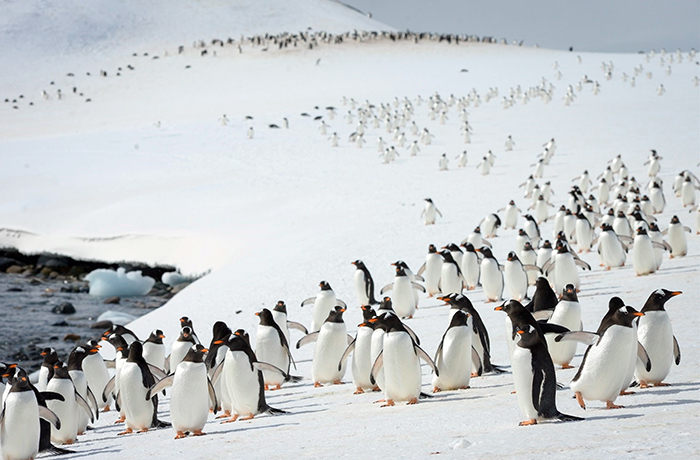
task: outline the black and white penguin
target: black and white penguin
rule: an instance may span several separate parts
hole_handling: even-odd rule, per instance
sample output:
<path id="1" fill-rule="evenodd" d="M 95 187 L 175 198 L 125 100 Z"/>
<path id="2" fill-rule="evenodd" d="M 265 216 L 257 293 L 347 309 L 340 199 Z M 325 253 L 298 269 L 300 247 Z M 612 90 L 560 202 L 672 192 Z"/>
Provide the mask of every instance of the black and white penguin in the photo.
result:
<path id="1" fill-rule="evenodd" d="M 337 304 L 347 309 L 346 303 L 337 298 L 329 283 L 325 281 L 321 281 L 319 285 L 321 291 L 314 297 L 304 300 L 301 304 L 302 307 L 308 305 L 313 305 L 312 320 L 310 331 L 315 332 L 319 331 L 329 314 Z"/>
<path id="2" fill-rule="evenodd" d="M 417 273 L 419 276 L 422 275 L 424 279 L 424 285 L 429 298 L 440 292 L 439 287 L 439 283 L 441 275 L 441 270 L 443 262 L 443 258 L 438 252 L 434 244 L 430 244 L 428 252 L 426 256 L 426 261 L 420 268 Z"/>
<path id="3" fill-rule="evenodd" d="M 224 321 L 218 321 L 213 325 L 212 332 L 212 339 L 206 355 L 205 362 L 210 379 L 212 378 L 215 371 L 224 361 L 228 349 L 226 345 L 232 333 L 233 333 Z M 218 403 L 223 411 L 223 415 L 218 416 L 217 418 L 229 418 L 231 415 L 231 400 L 225 382 L 225 376 L 222 374 L 214 385 Z"/>
<path id="4" fill-rule="evenodd" d="M 577 421 L 582 419 L 577 417 L 560 413 L 556 407 L 556 394 L 557 386 L 555 369 L 547 348 L 540 336 L 532 325 L 518 326 L 516 332 L 516 346 L 512 358 L 512 369 L 518 403 L 527 420 L 519 423 L 520 426 L 532 425 L 537 423 L 538 419 L 557 419 L 561 421 Z"/>
<path id="5" fill-rule="evenodd" d="M 561 300 L 557 304 L 551 316 L 547 322 L 550 324 L 556 324 L 564 327 L 572 331 L 580 331 L 584 328 L 581 319 L 582 315 L 581 308 L 573 285 L 567 285 L 562 294 Z M 572 341 L 555 342 L 554 337 L 549 336 L 545 336 L 552 361 L 563 369 L 569 369 L 573 367 L 570 363 L 574 356 L 577 348 L 577 343 Z"/>
<path id="6" fill-rule="evenodd" d="M 171 371 L 175 369 L 180 362 L 188 352 L 191 347 L 197 343 L 193 334 L 193 331 L 190 326 L 186 325 L 181 328 L 181 330 L 177 340 L 172 344 L 170 354 L 167 359 L 167 370 Z"/>
<path id="7" fill-rule="evenodd" d="M 392 287 L 393 294 L 392 299 L 393 307 L 397 315 L 402 318 L 412 318 L 417 307 L 417 297 L 414 290 L 421 290 L 425 292 L 423 286 L 411 281 L 404 267 L 396 266 L 396 275 Z"/>
<path id="8" fill-rule="evenodd" d="M 160 369 L 166 369 L 165 360 L 166 362 L 166 352 L 163 340 L 166 337 L 161 329 L 156 329 L 151 332 L 148 338 L 143 344 L 143 356 L 147 363 Z"/>
<path id="9" fill-rule="evenodd" d="M 440 291 L 444 296 L 452 293 L 460 294 L 465 285 L 465 281 L 458 263 L 453 257 L 451 252 L 447 250 L 439 252 L 443 259 L 440 282 L 439 283 Z"/>
<path id="10" fill-rule="evenodd" d="M 266 308 L 254 314 L 260 319 L 257 331 L 256 338 L 256 356 L 259 360 L 273 365 L 289 374 L 291 364 L 295 365 L 284 333 L 274 319 L 271 312 Z M 266 390 L 273 386 L 278 390 L 284 381 L 284 376 L 278 372 L 268 371 L 263 371 L 263 376 Z"/>
<path id="11" fill-rule="evenodd" d="M 60 394 L 64 400 L 52 400 L 47 402 L 47 408 L 54 412 L 61 421 L 60 428 L 52 427 L 51 432 L 51 441 L 61 444 L 72 444 L 77 440 L 78 430 L 78 414 L 84 411 L 91 421 L 94 421 L 92 411 L 87 402 L 79 394 L 69 374 L 67 365 L 63 362 L 57 361 L 54 365 L 54 376 L 49 382 L 47 386 L 46 391 Z"/>
<path id="12" fill-rule="evenodd" d="M 553 276 L 554 281 L 553 283 L 555 292 L 563 292 L 567 284 L 572 284 L 578 293 L 580 282 L 577 266 L 579 266 L 590 271 L 591 267 L 586 262 L 574 257 L 569 248 L 567 243 L 559 240 L 556 247 L 557 251 L 553 254 L 553 258 L 545 264 L 542 270 L 548 277 Z"/>
<path id="13" fill-rule="evenodd" d="M 356 294 L 361 305 L 373 305 L 378 304 L 374 296 L 374 281 L 369 271 L 362 260 L 358 259 L 351 263 L 356 266 L 356 270 L 354 274 L 354 285 Z"/>
<path id="14" fill-rule="evenodd" d="M 369 320 L 376 315 L 370 307 L 364 306 L 363 309 L 364 322 L 358 325 L 358 329 L 355 338 L 348 346 L 345 351 L 337 367 L 341 370 L 347 357 L 352 353 L 352 363 L 351 363 L 353 383 L 356 389 L 354 394 L 362 394 L 367 390 L 379 390 L 378 387 L 370 382 L 370 375 L 373 362 L 371 358 L 371 343 L 374 330 L 374 323 Z"/>
<path id="15" fill-rule="evenodd" d="M 658 289 L 651 294 L 645 303 L 641 311 L 645 315 L 638 319 L 637 337 L 639 342 L 647 351 L 653 365 L 650 371 L 638 361 L 636 365 L 635 377 L 641 388 L 645 388 L 650 385 L 659 386 L 668 386 L 663 381 L 669 374 L 673 362 L 680 364 L 681 354 L 677 339 L 673 334 L 670 318 L 664 307 L 666 302 L 681 293 L 680 291 L 671 291 L 664 289 Z"/>
<path id="16" fill-rule="evenodd" d="M 468 389 L 470 381 L 472 366 L 472 355 L 477 353 L 472 347 L 472 326 L 469 314 L 461 310 L 457 310 L 452 316 L 450 323 L 441 340 L 435 353 L 434 362 L 439 372 L 439 376 L 435 375 L 432 382 L 434 393 L 445 390 Z"/>
<path id="17" fill-rule="evenodd" d="M 58 355 L 55 349 L 50 347 L 46 347 L 40 353 L 43 358 L 42 364 L 39 371 L 38 381 L 36 386 L 39 391 L 44 391 L 49 381 L 53 376 L 55 363 L 59 361 Z"/>
<path id="18" fill-rule="evenodd" d="M 424 225 L 434 225 L 436 220 L 436 216 L 438 215 L 441 217 L 443 217 L 441 213 L 437 207 L 436 207 L 431 198 L 424 198 L 425 206 L 420 216 L 424 219 Z M 441 165 L 440 170 L 447 169 L 445 162 L 445 168 L 442 168 L 442 160 L 447 161 L 445 154 L 441 159 Z"/>
<path id="19" fill-rule="evenodd" d="M 129 347 L 121 335 L 117 334 L 112 334 L 108 338 L 102 335 L 102 341 L 107 341 L 113 346 L 115 350 L 114 367 L 115 371 L 113 376 L 108 382 L 102 392 L 102 401 L 106 403 L 110 401 L 110 397 L 116 402 L 119 393 L 120 373 L 121 368 L 126 361 L 129 352 L 128 349 Z M 122 406 L 118 404 L 118 408 L 120 415 L 119 419 L 114 423 L 119 423 L 124 422 L 124 411 Z"/>
<path id="20" fill-rule="evenodd" d="M 78 346 L 70 353 L 68 361 L 68 371 L 78 394 L 89 403 L 92 409 L 98 414 L 99 410 L 95 397 L 88 385 L 87 377 L 83 369 L 83 362 L 88 355 L 88 350 L 82 346 Z M 91 416 L 80 411 L 78 418 L 78 435 L 82 435 L 85 431 L 90 420 Z"/>
<path id="21" fill-rule="evenodd" d="M 479 225 L 485 237 L 489 238 L 496 236 L 497 229 L 501 226 L 501 222 L 500 217 L 496 214 L 492 213 L 483 218 Z"/>
<path id="22" fill-rule="evenodd" d="M 687 241 L 685 232 L 691 232 L 690 228 L 683 226 L 678 217 L 675 214 L 672 218 L 668 228 L 664 233 L 667 235 L 668 243 L 671 248 L 670 254 L 670 258 L 686 256 L 687 252 Z"/>
<path id="23" fill-rule="evenodd" d="M 536 288 L 534 293 L 530 302 L 523 306 L 538 320 L 545 319 L 549 319 L 553 313 L 558 301 L 558 297 L 551 287 L 548 281 L 545 277 L 539 276 L 535 284 Z"/>
<path id="24" fill-rule="evenodd" d="M 526 269 L 514 251 L 510 251 L 504 266 L 504 274 L 505 285 L 508 289 L 511 297 L 512 298 L 520 302 L 527 299 L 528 279 Z"/>
<path id="25" fill-rule="evenodd" d="M 146 394 L 147 399 L 168 387 L 172 387 L 170 395 L 170 414 L 172 426 L 176 431 L 175 439 L 184 438 L 189 432 L 194 436 L 206 435 L 202 430 L 207 421 L 210 407 L 216 415 L 218 403 L 214 388 L 208 376 L 204 357 L 208 350 L 201 345 L 193 345 L 173 373 L 161 380 L 149 389 Z"/>
<path id="26" fill-rule="evenodd" d="M 481 273 L 480 278 L 484 293 L 488 302 L 486 303 L 499 301 L 502 297 L 504 286 L 504 280 L 501 266 L 493 255 L 491 251 L 488 247 L 484 246 L 475 250 L 481 253 L 484 257 L 481 263 Z"/>
<path id="27" fill-rule="evenodd" d="M 480 275 L 480 261 L 474 246 L 471 243 L 467 242 L 460 245 L 464 248 L 461 265 L 463 275 L 467 290 L 473 290 L 479 285 Z"/>
<path id="28" fill-rule="evenodd" d="M 103 401 L 98 397 L 101 393 L 110 379 L 110 375 L 105 361 L 99 351 L 101 347 L 100 343 L 95 340 L 90 340 L 85 343 L 87 355 L 84 359 L 82 365 L 82 369 L 85 374 L 89 388 L 96 400 L 97 408 L 106 412 L 110 410 L 109 401 Z"/>
<path id="29" fill-rule="evenodd" d="M 107 340 L 113 334 L 118 334 L 126 341 L 127 345 L 139 340 L 135 333 L 123 326 L 114 324 L 107 330 L 101 335 Z"/>
<path id="30" fill-rule="evenodd" d="M 200 342 L 196 333 L 193 325 L 193 321 L 188 317 L 184 316 L 180 318 L 180 327 L 181 331 L 184 327 L 189 327 L 190 331 L 190 334 L 195 343 L 195 344 L 199 344 Z"/>
<path id="31" fill-rule="evenodd" d="M 305 336 L 308 332 L 305 326 L 298 322 L 289 320 L 288 317 L 285 301 L 279 300 L 271 311 L 274 320 L 283 332 L 288 343 L 290 343 L 290 335 L 289 328 L 301 331 Z"/>
<path id="32" fill-rule="evenodd" d="M 601 226 L 601 233 L 598 239 L 598 246 L 597 250 L 601 260 L 601 264 L 607 270 L 624 266 L 626 261 L 627 246 L 623 243 L 610 225 L 603 223 Z"/>
<path id="33" fill-rule="evenodd" d="M 637 230 L 633 245 L 633 267 L 637 276 L 644 276 L 655 272 L 657 267 L 656 258 L 654 251 L 654 245 L 645 229 L 640 227 Z"/>

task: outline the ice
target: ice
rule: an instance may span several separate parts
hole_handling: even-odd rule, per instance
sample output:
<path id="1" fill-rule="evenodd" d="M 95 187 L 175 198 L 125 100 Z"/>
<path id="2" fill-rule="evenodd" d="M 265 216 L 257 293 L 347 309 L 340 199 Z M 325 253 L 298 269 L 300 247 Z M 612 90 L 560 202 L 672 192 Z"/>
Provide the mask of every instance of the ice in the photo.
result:
<path id="1" fill-rule="evenodd" d="M 173 286 L 184 283 L 190 281 L 190 279 L 181 274 L 177 272 L 167 272 L 162 275 L 162 282 L 169 286 Z"/>
<path id="2" fill-rule="evenodd" d="M 116 271 L 108 269 L 97 269 L 88 274 L 85 278 L 89 283 L 89 294 L 102 297 L 108 297 L 117 296 L 122 297 L 146 295 L 151 290 L 155 283 L 154 278 L 147 276 L 143 276 L 140 270 L 129 272 L 127 273 L 123 267 L 119 267 Z"/>

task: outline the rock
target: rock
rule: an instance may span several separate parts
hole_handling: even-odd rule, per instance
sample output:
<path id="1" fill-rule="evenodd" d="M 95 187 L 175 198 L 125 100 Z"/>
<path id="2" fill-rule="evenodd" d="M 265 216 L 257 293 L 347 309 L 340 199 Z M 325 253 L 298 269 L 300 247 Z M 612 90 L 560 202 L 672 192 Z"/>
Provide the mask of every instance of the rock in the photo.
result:
<path id="1" fill-rule="evenodd" d="M 51 268 L 55 270 L 59 268 L 65 268 L 66 270 L 74 264 L 74 262 L 71 258 L 62 256 L 50 255 L 40 255 L 36 263 L 37 266 Z"/>
<path id="2" fill-rule="evenodd" d="M 103 301 L 104 304 L 119 304 L 121 299 L 117 296 L 113 296 L 105 299 Z"/>
<path id="3" fill-rule="evenodd" d="M 39 274 L 43 276 L 49 276 L 52 271 L 53 271 L 52 268 L 48 267 L 45 267 L 40 270 Z"/>
<path id="4" fill-rule="evenodd" d="M 19 263 L 15 260 L 10 258 L 2 257 L 0 257 L 0 271 L 5 271 L 10 267 L 14 265 L 17 265 Z"/>
<path id="5" fill-rule="evenodd" d="M 58 314 L 71 314 L 76 313 L 76 310 L 74 306 L 69 302 L 64 302 L 52 308 L 52 312 Z"/>
<path id="6" fill-rule="evenodd" d="M 35 278 L 31 280 L 30 280 L 29 284 L 33 286 L 39 285 L 43 283 L 39 280 Z"/>
<path id="7" fill-rule="evenodd" d="M 17 265 L 12 265 L 7 268 L 6 268 L 5 272 L 9 274 L 20 274 L 24 272 L 24 267 Z"/>
<path id="8" fill-rule="evenodd" d="M 17 287 L 11 287 L 6 290 L 6 292 L 22 292 L 23 290 L 21 288 Z"/>
<path id="9" fill-rule="evenodd" d="M 81 340 L 81 336 L 77 334 L 73 333 L 68 333 L 70 334 L 66 334 L 63 339 L 65 341 L 73 341 L 77 342 Z"/>
<path id="10" fill-rule="evenodd" d="M 57 322 L 53 324 L 52 325 L 52 326 L 57 327 L 65 327 L 70 325 L 64 320 L 62 320 Z"/>

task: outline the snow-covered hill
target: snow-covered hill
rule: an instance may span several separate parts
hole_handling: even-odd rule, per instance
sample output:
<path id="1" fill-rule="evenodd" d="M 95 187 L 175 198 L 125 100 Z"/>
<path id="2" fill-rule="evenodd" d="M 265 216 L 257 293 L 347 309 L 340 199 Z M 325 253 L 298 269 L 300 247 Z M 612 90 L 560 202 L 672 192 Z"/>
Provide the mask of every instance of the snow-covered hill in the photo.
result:
<path id="1" fill-rule="evenodd" d="M 514 199 L 523 212 L 530 205 L 521 188 L 545 142 L 554 136 L 558 147 L 540 182 L 552 181 L 554 209 L 565 203 L 572 179 L 588 169 L 594 179 L 618 153 L 641 186 L 647 184 L 645 161 L 651 148 L 663 155 L 661 174 L 668 206 L 657 220 L 664 229 L 674 214 L 693 229 L 686 258 L 665 259 L 658 273 L 636 278 L 631 264 L 609 272 L 600 267 L 595 253 L 581 254 L 594 270 L 582 274 L 581 300 L 586 330 L 595 330 L 613 295 L 639 308 L 651 291 L 663 287 L 685 292 L 667 305 L 684 357 L 668 378 L 673 387 L 644 390 L 617 400 L 630 408 L 606 412 L 594 401 L 585 413 L 577 407 L 568 385 L 576 370 L 560 371 L 558 379 L 568 387 L 557 393 L 561 411 L 588 418 L 583 422 L 518 428 L 519 414 L 510 374 L 474 378 L 470 390 L 443 393 L 416 406 L 381 409 L 372 403 L 378 395 L 353 396 L 351 384 L 314 389 L 309 380 L 313 345 L 294 352 L 305 381 L 270 394 L 271 404 L 289 411 L 289 415 L 205 427 L 208 437 L 173 442 L 170 429 L 118 439 L 109 414 L 74 449 L 99 459 L 127 455 L 162 457 L 173 449 L 207 459 L 229 446 L 251 458 L 313 457 L 370 458 L 440 454 L 499 458 L 584 456 L 697 455 L 700 348 L 696 340 L 700 243 L 695 218 L 671 191 L 675 175 L 686 168 L 697 173 L 700 117 L 696 60 L 687 53 L 617 54 L 570 53 L 496 44 L 372 37 L 283 48 L 240 40 L 239 34 L 289 31 L 386 29 L 339 4 L 317 1 L 228 3 L 160 2 L 153 9 L 134 2 L 108 3 L 112 17 L 146 17 L 147 28 L 107 21 L 108 38 L 85 32 L 54 3 L 44 9 L 58 27 L 69 31 L 46 50 L 28 40 L 23 56 L 10 56 L 19 71 L 0 75 L 5 102 L 0 107 L 0 228 L 0 243 L 29 251 L 48 250 L 82 257 L 174 264 L 188 274 L 214 269 L 161 308 L 130 325 L 141 336 L 161 327 L 170 343 L 177 337 L 179 316 L 190 316 L 201 339 L 208 343 L 211 325 L 219 319 L 255 334 L 257 319 L 253 313 L 282 299 L 288 303 L 290 318 L 308 324 L 312 314 L 298 303 L 316 293 L 319 280 L 326 280 L 350 306 L 345 318 L 351 332 L 362 318 L 352 286 L 353 260 L 363 259 L 380 287 L 394 278 L 390 263 L 402 258 L 417 271 L 430 244 L 460 243 L 484 217 Z M 432 355 L 447 324 L 447 306 L 421 296 L 419 311 L 409 323 Z M 494 312 L 480 288 L 468 294 L 491 331 L 495 363 L 508 364 L 502 313 Z M 17 28 L 40 3 L 4 3 L 1 8 L 14 9 L 0 28 L 14 38 L 22 36 Z M 401 148 L 379 114 L 383 103 L 387 116 L 402 115 L 407 100 L 414 113 L 399 130 L 408 140 Z M 412 121 L 435 136 L 415 157 L 409 155 Z M 491 241 L 500 262 L 514 246 L 516 230 L 503 230 Z M 425 227 L 420 218 L 424 197 L 431 197 L 445 217 Z M 347 140 L 357 129 L 360 108 L 378 116 L 368 116 L 362 149 Z M 401 154 L 395 162 L 383 165 L 376 144 L 380 136 Z M 429 97 L 437 95 L 447 103 L 445 123 L 429 114 Z M 490 174 L 482 177 L 475 166 L 490 149 L 497 157 Z M 465 144 L 458 100 L 466 101 L 471 141 Z M 466 168 L 457 168 L 455 157 L 466 148 L 469 160 Z M 438 158 L 445 152 L 450 160 L 449 171 L 438 171 Z M 210 39 L 232 36 L 235 43 L 212 47 Z M 46 40 L 41 21 L 31 23 L 37 39 Z M 552 223 L 543 223 L 542 235 L 552 239 Z M 513 152 L 503 149 L 508 134 L 516 143 Z M 59 66 L 45 56 L 52 53 L 66 60 Z M 563 100 L 570 87 L 575 99 L 567 106 Z M 195 39 L 207 40 L 207 48 L 192 47 Z M 330 145 L 334 131 L 340 139 L 338 148 Z M 86 14 L 88 24 L 98 21 L 94 13 Z M 321 120 L 328 125 L 326 134 L 319 133 Z M 425 391 L 431 379 L 425 368 Z M 336 108 L 333 120 L 326 107 Z"/>

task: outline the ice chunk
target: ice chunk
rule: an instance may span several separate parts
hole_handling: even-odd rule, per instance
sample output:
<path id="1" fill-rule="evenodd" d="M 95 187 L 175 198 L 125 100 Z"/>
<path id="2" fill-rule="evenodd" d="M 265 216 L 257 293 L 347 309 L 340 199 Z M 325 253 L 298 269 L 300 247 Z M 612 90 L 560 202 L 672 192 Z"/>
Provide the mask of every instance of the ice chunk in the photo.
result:
<path id="1" fill-rule="evenodd" d="M 113 324 L 117 324 L 123 326 L 137 319 L 137 317 L 129 314 L 113 310 L 108 310 L 99 315 L 96 322 L 109 321 Z"/>
<path id="2" fill-rule="evenodd" d="M 174 286 L 189 281 L 189 279 L 181 274 L 177 272 L 167 272 L 162 274 L 162 282 L 169 286 Z"/>
<path id="3" fill-rule="evenodd" d="M 120 267 L 117 271 L 106 269 L 97 269 L 88 274 L 85 278 L 89 283 L 89 294 L 102 297 L 119 296 L 121 297 L 146 295 L 155 284 L 155 280 L 147 276 L 142 276 L 142 271 L 134 271 L 127 273 L 124 268 Z"/>

